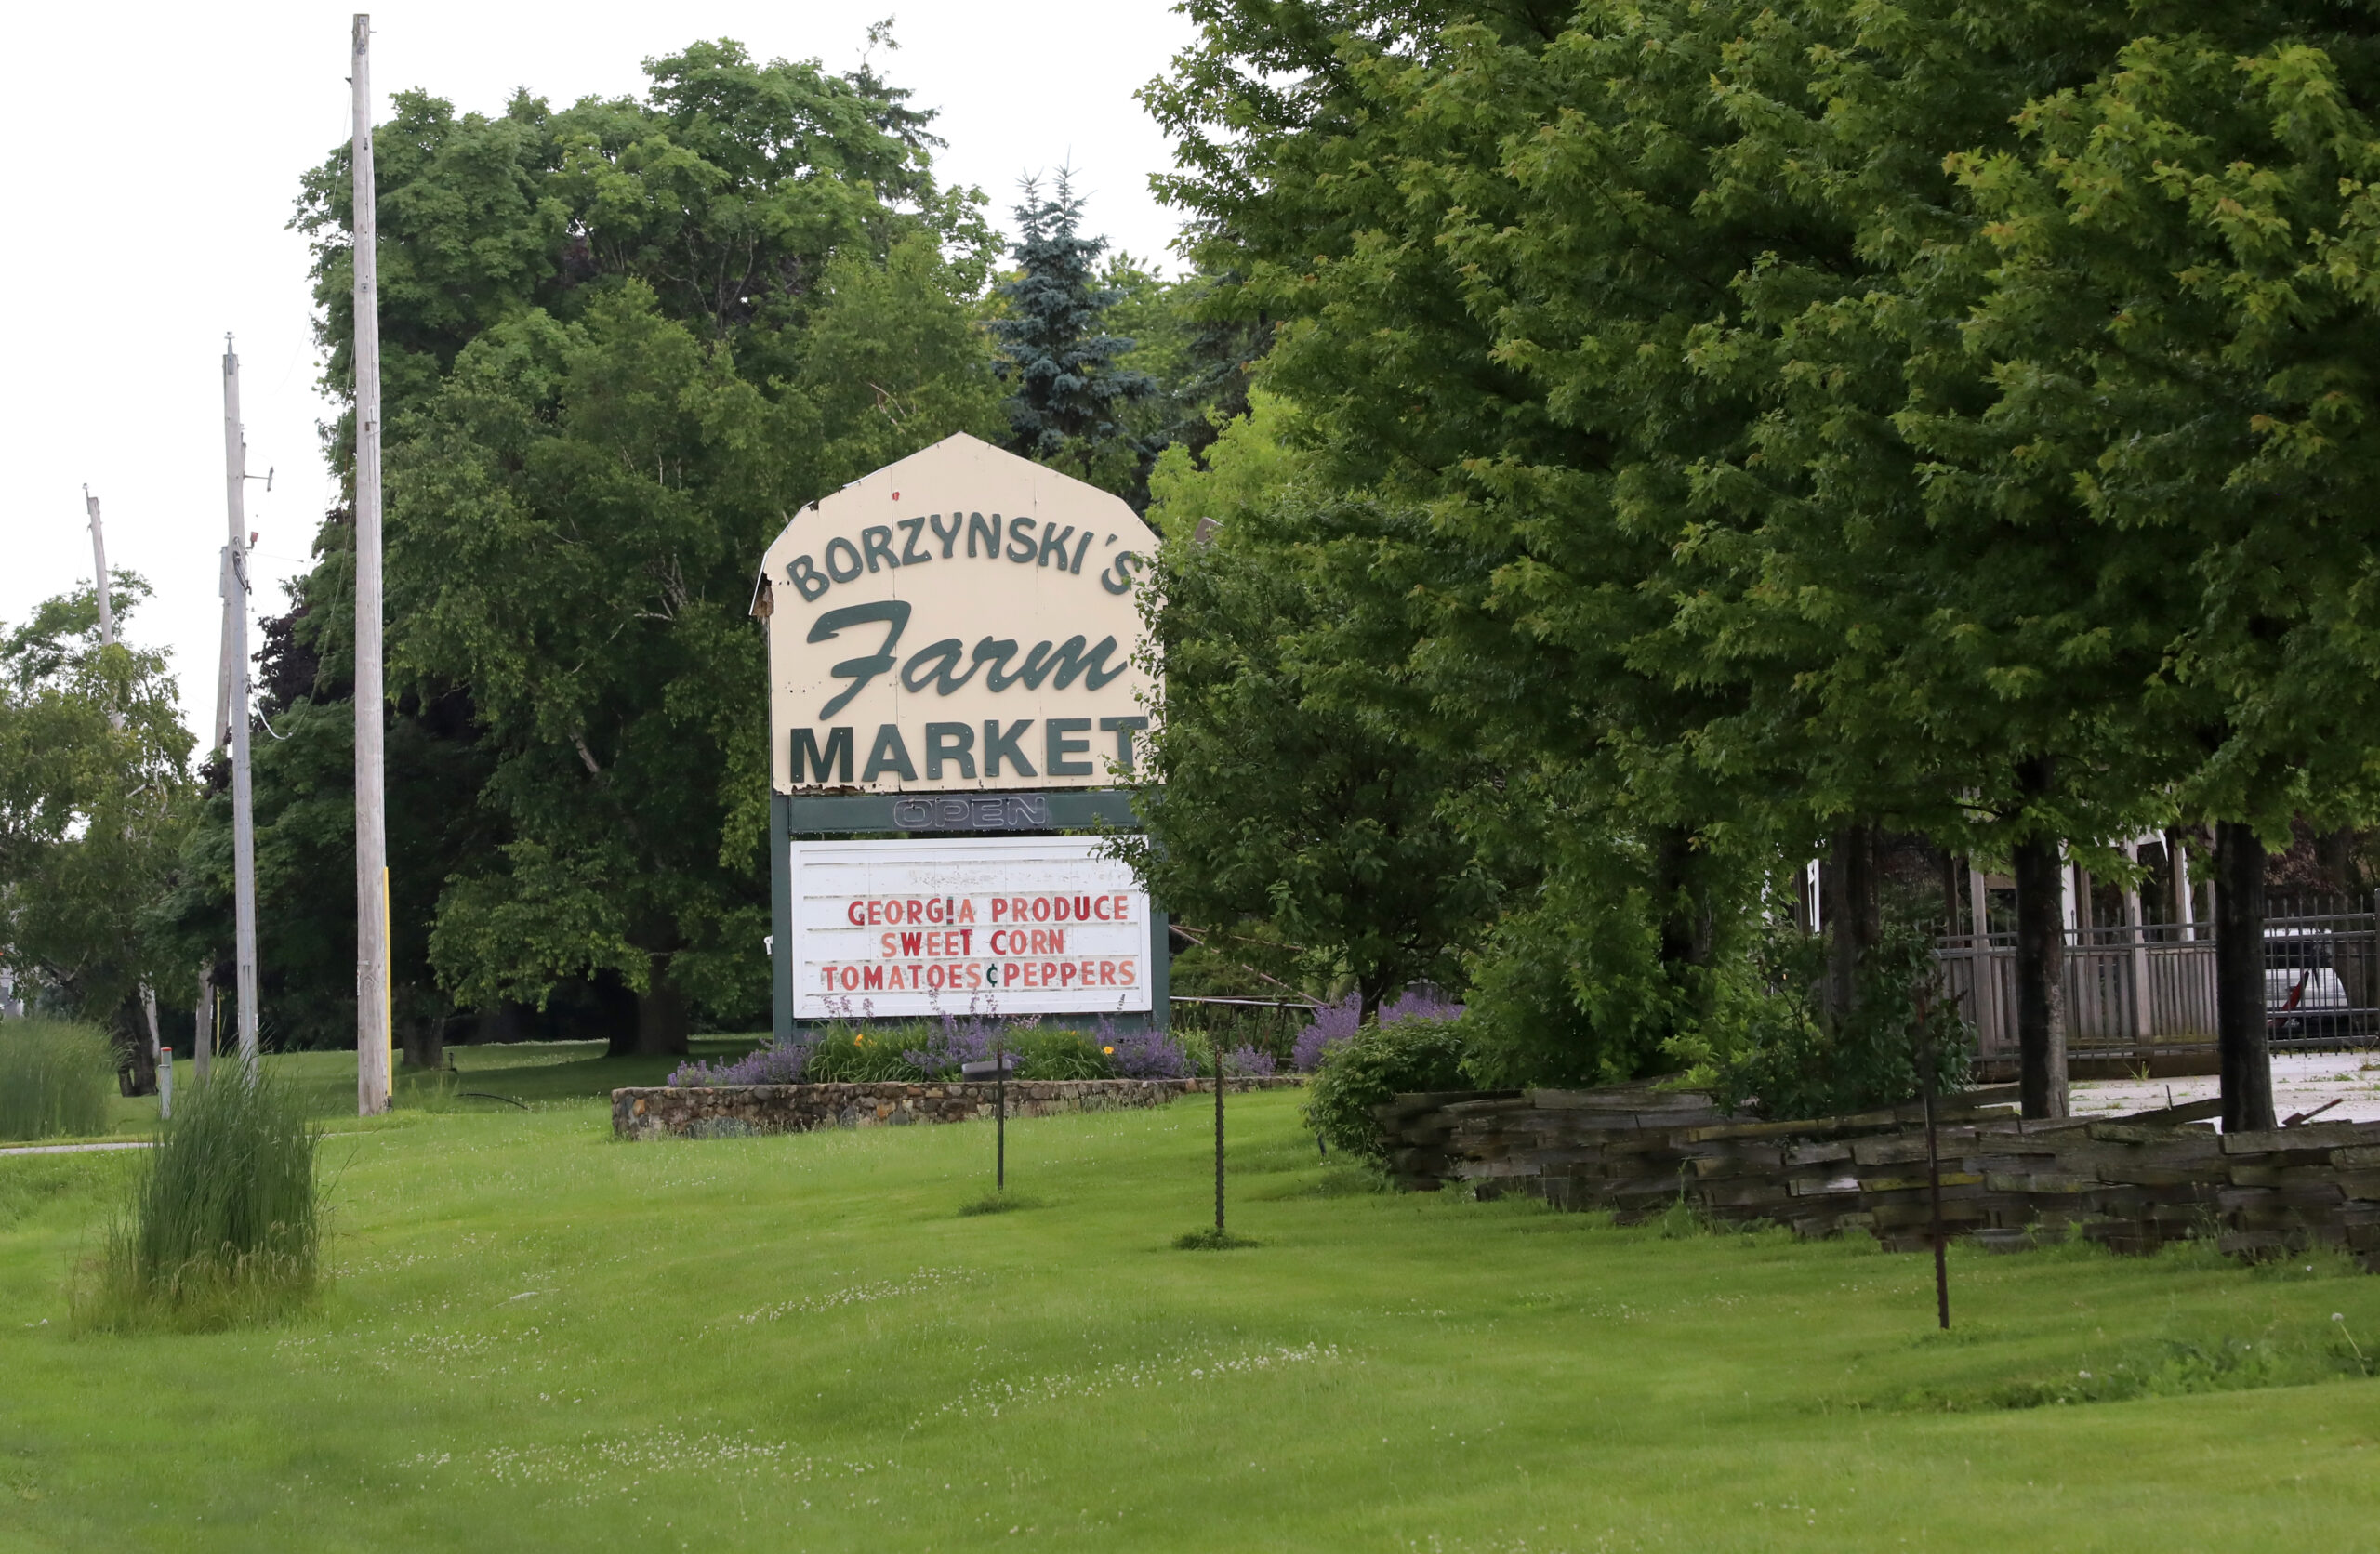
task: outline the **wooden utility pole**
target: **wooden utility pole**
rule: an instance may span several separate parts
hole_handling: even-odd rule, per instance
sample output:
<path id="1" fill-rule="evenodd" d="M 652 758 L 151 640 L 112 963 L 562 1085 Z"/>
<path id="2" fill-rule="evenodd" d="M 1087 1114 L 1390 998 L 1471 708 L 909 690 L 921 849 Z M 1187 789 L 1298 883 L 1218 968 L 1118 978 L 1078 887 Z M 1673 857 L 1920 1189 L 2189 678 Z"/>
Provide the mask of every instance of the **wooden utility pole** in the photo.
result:
<path id="1" fill-rule="evenodd" d="M 369 58 L 370 16 L 359 12 L 352 17 L 352 246 L 356 445 L 354 493 L 356 622 L 355 626 L 354 727 L 358 933 L 358 1115 L 385 1113 L 390 1099 L 391 1024 L 385 812 L 379 348 L 377 309 L 377 224 Z"/>
<path id="2" fill-rule="evenodd" d="M 225 601 L 231 668 L 228 678 L 229 731 L 231 749 L 235 882 L 235 949 L 238 1051 L 252 1072 L 258 1058 L 257 930 L 249 717 L 247 626 L 250 585 L 247 574 L 248 545 L 245 516 L 245 448 L 239 400 L 238 360 L 228 333 L 223 359 L 227 518 L 230 539 L 222 553 L 222 591 Z"/>
<path id="3" fill-rule="evenodd" d="M 105 553 L 102 520 L 99 502 L 85 484 L 86 504 L 95 559 L 95 591 L 103 646 L 112 646 L 115 640 L 109 574 Z M 123 718 L 120 711 L 111 711 L 111 721 L 116 727 L 121 729 Z"/>
<path id="4" fill-rule="evenodd" d="M 106 558 L 100 503 L 85 484 L 86 505 L 94 554 L 96 599 L 102 647 L 112 647 L 116 641 L 112 605 L 112 580 Z M 146 1094 L 155 1084 L 160 1046 L 153 992 L 144 983 L 139 989 L 146 1015 L 145 1047 L 139 1047 L 139 1037 L 135 1038 L 139 1050 L 133 1066 L 133 1094 Z M 108 715 L 112 729 L 121 732 L 125 726 L 125 716 L 120 705 L 111 705 Z"/>

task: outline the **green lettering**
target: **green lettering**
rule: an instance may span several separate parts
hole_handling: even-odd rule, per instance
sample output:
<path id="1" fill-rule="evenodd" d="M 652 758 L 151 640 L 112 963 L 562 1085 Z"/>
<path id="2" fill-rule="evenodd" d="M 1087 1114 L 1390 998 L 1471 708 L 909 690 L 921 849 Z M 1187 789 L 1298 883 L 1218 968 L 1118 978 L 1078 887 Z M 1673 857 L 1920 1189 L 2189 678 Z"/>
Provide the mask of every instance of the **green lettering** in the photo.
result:
<path id="1" fill-rule="evenodd" d="M 964 675 L 954 675 L 953 671 L 964 658 L 964 647 L 959 639 L 945 639 L 921 649 L 904 665 L 901 675 L 901 685 L 914 692 L 924 691 L 929 683 L 934 684 L 942 696 L 951 694 L 972 679 L 981 663 L 971 665 Z"/>
<path id="2" fill-rule="evenodd" d="M 898 727 L 889 722 L 880 726 L 863 772 L 862 782 L 873 784 L 887 769 L 895 771 L 904 782 L 916 782 L 917 774 Z"/>
<path id="3" fill-rule="evenodd" d="M 807 642 L 817 643 L 834 639 L 843 627 L 872 622 L 884 622 L 890 627 L 879 652 L 848 659 L 833 665 L 831 672 L 836 678 L 851 679 L 853 683 L 826 705 L 817 715 L 825 720 L 847 705 L 877 675 L 892 669 L 895 662 L 894 648 L 911 615 L 912 606 L 905 600 L 887 600 L 843 607 L 821 613 L 807 635 Z"/>
<path id="4" fill-rule="evenodd" d="M 826 592 L 830 586 L 829 580 L 816 570 L 811 557 L 805 554 L 796 558 L 787 568 L 787 580 L 796 587 L 804 600 L 813 602 Z"/>
<path id="5" fill-rule="evenodd" d="M 1002 545 L 1001 530 L 1002 522 L 1001 515 L 993 512 L 987 520 L 984 514 L 976 512 L 968 514 L 967 532 L 968 553 L 971 559 L 977 555 L 977 544 L 979 536 L 987 544 L 985 553 L 987 559 L 997 560 L 1000 555 Z"/>
<path id="6" fill-rule="evenodd" d="M 1011 541 L 1006 559 L 1016 564 L 1030 564 L 1035 560 L 1037 553 L 1035 542 L 1030 532 L 1038 521 L 1030 517 L 1020 516 L 1009 520 Z"/>
<path id="7" fill-rule="evenodd" d="M 853 758 L 853 731 L 849 725 L 830 728 L 825 748 L 821 750 L 813 729 L 806 727 L 793 729 L 791 735 L 791 782 L 798 786 L 805 782 L 805 770 L 815 773 L 815 781 L 824 783 L 831 780 L 848 784 L 852 781 Z M 830 778 L 829 767 L 839 767 L 840 776 Z"/>
<path id="8" fill-rule="evenodd" d="M 1064 690 L 1080 675 L 1088 690 L 1099 690 L 1124 672 L 1125 665 L 1107 666 L 1104 660 L 1117 649 L 1116 639 L 1110 635 L 1086 655 L 1084 652 L 1085 637 L 1078 634 L 1053 650 L 1047 640 L 1035 646 L 1016 678 L 1036 691 L 1055 669 L 1054 689 Z"/>
<path id="9" fill-rule="evenodd" d="M 945 760 L 956 762 L 961 778 L 972 780 L 976 774 L 974 758 L 972 753 L 974 734 L 972 726 L 963 722 L 931 722 L 926 725 L 926 772 L 929 781 L 940 780 Z"/>
<path id="10" fill-rule="evenodd" d="M 1004 690 L 1020 678 L 1022 675 L 1004 673 L 1006 663 L 1017 652 L 1018 645 L 1013 639 L 997 639 L 987 636 L 976 644 L 972 656 L 977 664 L 988 662 L 992 666 L 985 678 L 987 690 L 997 692 Z"/>
<path id="11" fill-rule="evenodd" d="M 1129 775 L 1135 771 L 1135 764 L 1132 733 L 1147 730 L 1149 719 L 1144 716 L 1101 718 L 1098 726 L 1101 731 L 1114 732 L 1117 736 L 1117 765 L 1122 772 Z"/>
<path id="12" fill-rule="evenodd" d="M 1025 778 L 1038 775 L 1022 752 L 1020 741 L 1032 723 L 1032 719 L 1017 720 L 1003 734 L 999 720 L 992 719 L 984 723 L 985 741 L 983 749 L 985 779 L 999 776 L 1003 759 L 1012 760 L 1018 774 Z"/>
<path id="13" fill-rule="evenodd" d="M 878 572 L 879 559 L 886 569 L 894 569 L 903 564 L 892 552 L 892 529 L 885 525 L 870 525 L 862 530 L 861 533 L 868 572 Z"/>
<path id="14" fill-rule="evenodd" d="M 1121 595 L 1130 592 L 1133 586 L 1133 572 L 1144 560 L 1136 552 L 1126 550 L 1118 552 L 1100 576 L 1099 581 L 1105 590 L 1114 595 Z"/>
<path id="15" fill-rule="evenodd" d="M 1045 766 L 1048 775 L 1054 776 L 1093 775 L 1094 766 L 1089 759 L 1076 760 L 1067 757 L 1079 754 L 1088 754 L 1088 740 L 1065 737 L 1074 732 L 1086 732 L 1092 727 L 1091 718 L 1057 718 L 1045 721 Z"/>

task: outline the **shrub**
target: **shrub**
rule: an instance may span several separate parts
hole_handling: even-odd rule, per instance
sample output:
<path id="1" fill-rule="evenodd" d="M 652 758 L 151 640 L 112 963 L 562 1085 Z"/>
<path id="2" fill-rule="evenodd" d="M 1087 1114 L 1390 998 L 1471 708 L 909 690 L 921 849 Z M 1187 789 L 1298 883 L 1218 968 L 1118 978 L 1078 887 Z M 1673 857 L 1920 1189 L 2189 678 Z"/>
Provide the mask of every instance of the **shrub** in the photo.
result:
<path id="1" fill-rule="evenodd" d="M 1755 944 L 1747 963 L 1727 982 L 1692 1052 L 1691 1082 L 1707 1085 L 1728 1110 L 1750 1108 L 1774 1119 L 1809 1118 L 1901 1104 L 1920 1091 L 1913 1037 L 1919 1000 L 1937 987 L 1931 940 L 1919 925 L 1890 916 L 1861 970 L 1857 1007 L 1848 1020 L 1831 1020 L 1823 1005 L 1825 941 L 1784 924 L 1774 925 Z M 1936 1086 L 1945 1092 L 1964 1088 L 1968 1081 L 1973 1034 L 1938 996 L 1929 1017 L 1937 1050 Z"/>
<path id="2" fill-rule="evenodd" d="M 1234 1048 L 1226 1054 L 1223 1062 L 1224 1071 L 1227 1075 L 1245 1076 L 1271 1076 L 1276 1073 L 1277 1065 L 1271 1053 L 1252 1046 L 1243 1045 Z"/>
<path id="3" fill-rule="evenodd" d="M 911 1064 L 904 1051 L 905 1032 L 831 1027 L 814 1037 L 804 1070 L 804 1082 L 882 1083 L 916 1081 L 920 1072 Z"/>
<path id="4" fill-rule="evenodd" d="M 266 1318 L 311 1297 L 318 1284 L 323 1211 L 318 1160 L 322 1133 L 307 1123 L 296 1098 L 280 1082 L 233 1062 L 224 1064 L 208 1083 L 190 1088 L 136 1175 L 129 1202 L 109 1232 L 97 1288 L 86 1293 L 79 1314 L 88 1325 L 126 1328 L 158 1321 L 181 1328 L 210 1328 Z"/>
<path id="5" fill-rule="evenodd" d="M 1038 1080 L 1082 1080 L 1108 1078 L 1114 1075 L 1110 1054 L 1102 1049 L 1105 1044 L 1076 1030 L 1030 1026 L 1017 1030 L 1012 1049 L 1018 1054 L 1017 1073 L 1020 1078 Z"/>
<path id="6" fill-rule="evenodd" d="M 92 1027 L 38 1019 L 0 1021 L 0 1139 L 23 1139 L 99 1134 L 108 1127 L 109 1099 L 115 1089 L 115 1058 L 106 1036 Z"/>
<path id="7" fill-rule="evenodd" d="M 1350 1154 L 1380 1161 L 1384 1154 L 1374 1110 L 1397 1094 L 1463 1089 L 1471 1085 L 1462 1066 L 1469 1052 L 1460 1021 L 1408 1017 L 1387 1026 L 1368 1026 L 1329 1047 L 1309 1092 L 1305 1114 L 1308 1123 L 1330 1147 Z"/>

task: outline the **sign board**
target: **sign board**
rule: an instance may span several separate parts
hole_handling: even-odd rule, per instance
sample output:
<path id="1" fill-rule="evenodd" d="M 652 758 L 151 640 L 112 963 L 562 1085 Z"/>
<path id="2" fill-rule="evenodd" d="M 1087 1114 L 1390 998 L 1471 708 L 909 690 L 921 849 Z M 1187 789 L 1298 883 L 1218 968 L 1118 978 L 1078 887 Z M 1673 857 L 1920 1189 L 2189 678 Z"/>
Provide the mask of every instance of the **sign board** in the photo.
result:
<path id="1" fill-rule="evenodd" d="M 1151 710 L 1135 586 L 1157 554 L 1157 538 L 1120 498 L 960 433 L 876 472 L 800 510 L 765 553 L 759 609 L 768 612 L 774 789 L 779 793 L 1039 790 L 1111 784 L 1132 770 Z"/>
<path id="2" fill-rule="evenodd" d="M 997 836 L 970 839 L 804 840 L 790 843 L 793 1019 L 806 1021 L 1040 1013 L 1144 1013 L 1152 1008 L 1155 937 L 1163 932 L 1128 866 L 1100 855 L 1097 837 Z"/>

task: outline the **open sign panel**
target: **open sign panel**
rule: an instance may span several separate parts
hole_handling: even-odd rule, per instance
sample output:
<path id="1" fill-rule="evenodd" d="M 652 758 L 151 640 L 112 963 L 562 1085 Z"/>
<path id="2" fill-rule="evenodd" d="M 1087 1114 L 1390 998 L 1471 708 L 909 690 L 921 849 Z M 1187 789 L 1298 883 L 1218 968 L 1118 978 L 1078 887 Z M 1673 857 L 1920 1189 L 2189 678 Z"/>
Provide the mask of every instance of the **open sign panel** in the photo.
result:
<path id="1" fill-rule="evenodd" d="M 1124 863 L 1097 855 L 1102 843 L 1090 837 L 1028 836 L 948 841 L 796 841 L 791 843 L 795 1019 L 930 1017 L 936 1014 L 1142 1013 L 1152 1008 L 1150 902 Z"/>

